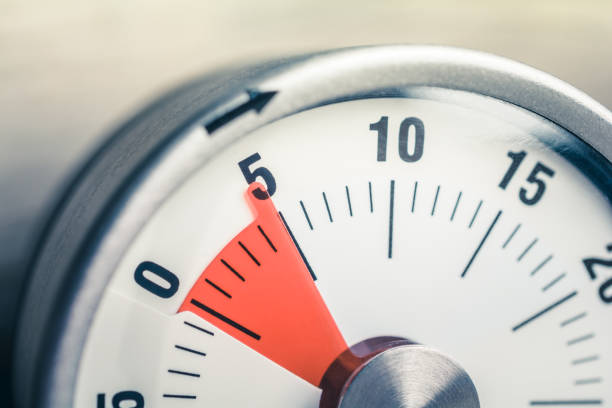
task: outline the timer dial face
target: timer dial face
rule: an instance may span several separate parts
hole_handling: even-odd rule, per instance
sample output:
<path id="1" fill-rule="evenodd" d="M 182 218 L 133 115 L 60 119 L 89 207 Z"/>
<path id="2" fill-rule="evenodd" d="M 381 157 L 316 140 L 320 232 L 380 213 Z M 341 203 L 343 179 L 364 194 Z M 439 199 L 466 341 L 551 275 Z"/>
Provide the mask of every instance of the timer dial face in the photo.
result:
<path id="1" fill-rule="evenodd" d="M 481 406 L 612 406 L 612 213 L 609 198 L 588 168 L 598 165 L 571 159 L 588 147 L 576 138 L 542 118 L 505 103 L 471 94 L 430 90 L 412 97 L 359 99 L 316 107 L 272 122 L 243 137 L 216 154 L 172 192 L 125 251 L 97 309 L 82 355 L 74 397 L 74 406 L 197 407 L 223 406 L 280 407 L 318 407 L 327 368 L 350 346 L 372 338 L 391 336 L 411 340 L 447 355 L 468 373 L 477 391 Z M 188 130 L 203 143 L 214 143 L 203 127 L 196 126 Z"/>

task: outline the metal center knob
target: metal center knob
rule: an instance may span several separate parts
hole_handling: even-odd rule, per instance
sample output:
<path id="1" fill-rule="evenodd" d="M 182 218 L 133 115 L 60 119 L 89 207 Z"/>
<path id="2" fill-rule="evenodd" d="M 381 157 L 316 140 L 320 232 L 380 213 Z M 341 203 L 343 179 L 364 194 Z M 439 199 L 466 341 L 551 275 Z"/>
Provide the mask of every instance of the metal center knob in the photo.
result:
<path id="1" fill-rule="evenodd" d="M 383 351 L 372 358 L 354 374 L 345 385 L 343 394 L 340 399 L 339 408 L 451 408 L 480 408 L 479 401 L 476 389 L 467 372 L 451 359 L 436 351 L 420 345 L 401 345 Z"/>

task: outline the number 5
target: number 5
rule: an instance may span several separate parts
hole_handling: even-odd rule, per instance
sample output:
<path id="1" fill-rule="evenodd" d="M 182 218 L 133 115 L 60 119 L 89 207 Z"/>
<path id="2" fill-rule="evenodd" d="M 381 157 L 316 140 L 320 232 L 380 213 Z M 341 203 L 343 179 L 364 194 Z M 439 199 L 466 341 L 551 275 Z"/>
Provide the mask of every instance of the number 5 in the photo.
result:
<path id="1" fill-rule="evenodd" d="M 262 190 L 259 188 L 253 191 L 253 194 L 257 199 L 264 200 L 275 193 L 276 189 L 276 184 L 275 179 L 271 172 L 266 167 L 258 167 L 252 171 L 248 168 L 253 164 L 261 159 L 259 153 L 255 153 L 239 162 L 238 165 L 244 176 L 248 184 L 250 184 L 256 181 L 257 177 L 261 177 L 266 184 L 267 192 Z"/>
<path id="2" fill-rule="evenodd" d="M 541 179 L 538 178 L 538 173 L 542 173 L 550 177 L 554 176 L 554 171 L 546 166 L 539 162 L 538 162 L 533 169 L 527 178 L 527 182 L 531 183 L 535 183 L 537 185 L 537 189 L 531 198 L 527 196 L 527 190 L 523 187 L 520 189 L 519 196 L 524 203 L 528 205 L 533 205 L 537 203 L 540 199 L 544 193 L 546 186 L 545 182 Z"/>

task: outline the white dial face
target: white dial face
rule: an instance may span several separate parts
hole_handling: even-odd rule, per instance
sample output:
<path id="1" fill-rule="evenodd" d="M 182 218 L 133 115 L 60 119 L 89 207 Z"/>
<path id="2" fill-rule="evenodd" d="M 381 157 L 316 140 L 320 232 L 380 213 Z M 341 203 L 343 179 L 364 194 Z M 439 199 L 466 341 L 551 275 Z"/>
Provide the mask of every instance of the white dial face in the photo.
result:
<path id="1" fill-rule="evenodd" d="M 405 338 L 444 353 L 466 370 L 476 387 L 481 407 L 612 405 L 612 289 L 611 252 L 612 212 L 607 197 L 574 165 L 536 137 L 536 132 L 551 139 L 565 137 L 550 124 L 494 100 L 485 103 L 514 114 L 506 115 L 447 101 L 413 98 L 379 98 L 336 103 L 292 115 L 250 133 L 216 155 L 165 200 L 124 254 L 97 310 L 82 357 L 74 406 L 197 407 L 318 407 L 321 391 L 319 386 L 327 368 L 345 348 L 373 337 L 390 336 Z M 249 182 L 261 182 L 272 195 L 267 200 L 260 186 Z M 210 139 L 202 129 L 194 128 L 204 140 Z"/>

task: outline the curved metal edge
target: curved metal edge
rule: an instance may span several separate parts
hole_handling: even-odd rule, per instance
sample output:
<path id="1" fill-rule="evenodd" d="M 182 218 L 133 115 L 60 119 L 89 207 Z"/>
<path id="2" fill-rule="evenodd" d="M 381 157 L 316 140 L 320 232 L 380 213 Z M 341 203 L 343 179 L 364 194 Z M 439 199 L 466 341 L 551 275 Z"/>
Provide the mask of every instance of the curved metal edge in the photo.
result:
<path id="1" fill-rule="evenodd" d="M 374 92 L 378 89 L 419 85 L 461 90 L 482 94 L 514 104 L 546 118 L 574 134 L 599 151 L 610 162 L 612 155 L 610 141 L 612 118 L 610 112 L 580 92 L 556 79 L 519 63 L 477 52 L 440 47 L 384 46 L 342 50 L 277 62 L 259 69 L 251 68 L 221 76 L 195 89 L 189 87 L 159 108 L 150 111 L 115 139 L 115 143 L 94 160 L 62 208 L 47 235 L 32 272 L 22 312 L 17 344 L 16 359 L 28 359 L 16 368 L 17 383 L 16 390 L 22 406 L 33 406 L 31 395 L 39 394 L 38 403 L 43 406 L 66 406 L 70 404 L 78 362 L 92 316 L 115 264 L 132 238 L 155 209 L 149 207 L 146 213 L 133 209 L 120 217 L 132 219 L 127 230 L 119 227 L 117 203 L 135 202 L 139 193 L 138 187 L 143 173 L 159 165 L 167 150 L 178 148 L 185 130 L 219 105 L 241 95 L 247 86 L 266 90 L 278 90 L 278 94 L 260 115 L 248 115 L 238 118 L 213 136 L 219 142 L 204 155 L 198 153 L 203 160 L 234 140 L 268 123 L 310 106 L 348 94 Z M 113 240 L 111 261 L 99 262 L 97 251 Z M 91 275 L 105 276 L 97 281 L 98 287 L 86 286 L 86 280 Z M 166 184 L 156 195 L 166 197 L 174 187 Z M 77 316 L 69 314 L 80 307 L 87 312 Z M 125 159 L 137 158 L 134 165 L 125 166 Z M 80 340 L 66 342 L 70 336 Z"/>
<path id="2" fill-rule="evenodd" d="M 422 85 L 466 91 L 491 97 L 513 104 L 545 118 L 577 136 L 604 156 L 608 161 L 612 161 L 612 113 L 590 97 L 559 79 L 523 64 L 485 53 L 449 47 L 395 45 L 341 50 L 336 53 L 316 56 L 298 68 L 299 73 L 292 71 L 288 76 L 302 75 L 305 84 L 319 75 L 319 82 L 326 79 L 338 90 L 337 95 L 355 90 L 357 84 L 362 84 L 361 91 L 374 91 L 381 88 L 405 87 Z M 336 71 L 343 71 L 339 76 Z"/>

